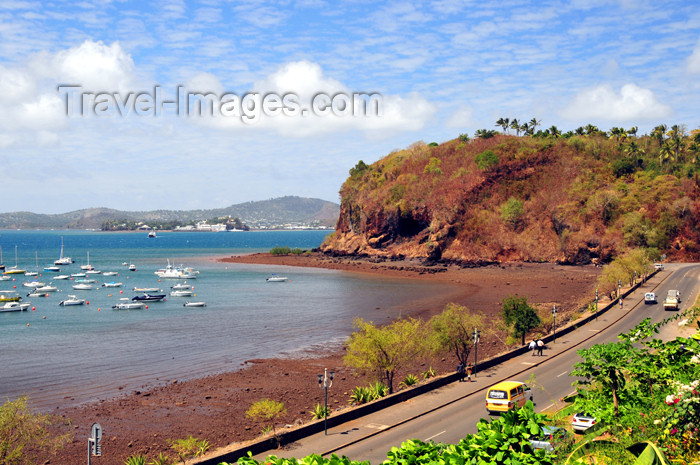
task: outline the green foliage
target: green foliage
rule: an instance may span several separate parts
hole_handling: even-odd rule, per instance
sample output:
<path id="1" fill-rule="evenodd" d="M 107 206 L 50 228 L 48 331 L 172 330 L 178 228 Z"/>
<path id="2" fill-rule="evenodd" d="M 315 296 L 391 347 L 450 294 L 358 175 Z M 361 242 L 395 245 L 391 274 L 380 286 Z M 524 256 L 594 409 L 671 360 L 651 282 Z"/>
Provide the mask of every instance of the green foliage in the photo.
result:
<path id="1" fill-rule="evenodd" d="M 171 458 L 167 455 L 161 452 L 157 457 L 148 462 L 148 465 L 171 465 L 173 462 Z"/>
<path id="2" fill-rule="evenodd" d="M 409 387 L 414 385 L 418 383 L 419 382 L 418 378 L 414 375 L 412 374 L 408 374 L 400 384 L 400 386 L 405 387 Z"/>
<path id="3" fill-rule="evenodd" d="M 169 442 L 171 447 L 178 455 L 183 463 L 185 463 L 187 459 L 197 457 L 202 455 L 209 449 L 210 445 L 206 439 L 199 439 L 191 435 L 188 437 L 183 439 L 171 440 Z"/>
<path id="4" fill-rule="evenodd" d="M 146 456 L 141 454 L 136 454 L 138 455 L 133 455 L 127 458 L 124 463 L 126 465 L 146 465 Z"/>
<path id="5" fill-rule="evenodd" d="M 428 163 L 424 169 L 424 173 L 438 175 L 442 175 L 442 170 L 440 166 L 442 162 L 439 158 L 431 157 Z"/>
<path id="6" fill-rule="evenodd" d="M 268 252 L 272 255 L 287 255 L 291 254 L 295 255 L 299 255 L 304 253 L 304 249 L 296 248 L 293 249 L 287 246 L 283 246 L 281 247 L 274 247 Z"/>
<path id="7" fill-rule="evenodd" d="M 499 163 L 499 158 L 492 150 L 488 149 L 480 153 L 475 156 L 475 161 L 479 170 L 486 171 Z"/>
<path id="8" fill-rule="evenodd" d="M 515 230 L 521 224 L 524 211 L 522 202 L 514 197 L 510 197 L 501 207 L 501 218 L 508 227 Z"/>
<path id="9" fill-rule="evenodd" d="M 436 315 L 431 318 L 428 325 L 431 330 L 428 337 L 428 341 L 431 345 L 434 352 L 438 354 L 447 351 L 452 352 L 458 361 L 463 363 L 466 367 L 473 344 L 473 338 L 472 333 L 475 328 L 484 328 L 483 319 L 482 315 L 471 312 L 468 308 L 454 303 L 448 303 L 441 313 Z"/>
<path id="10" fill-rule="evenodd" d="M 245 412 L 246 417 L 262 423 L 269 422 L 274 435 L 276 433 L 274 424 L 277 419 L 287 414 L 287 412 L 284 403 L 265 398 L 256 402 Z"/>
<path id="11" fill-rule="evenodd" d="M 536 310 L 527 303 L 526 297 L 510 296 L 502 300 L 502 315 L 504 323 L 511 328 L 511 336 L 521 338 L 521 344 L 525 344 L 525 335 L 531 330 L 539 326 L 541 322 Z"/>
<path id="12" fill-rule="evenodd" d="M 465 134 L 463 133 L 459 135 L 458 139 L 462 142 L 469 142 L 470 140 L 470 138 L 468 134 Z"/>
<path id="13" fill-rule="evenodd" d="M 359 318 L 353 323 L 358 330 L 352 334 L 346 344 L 347 352 L 344 358 L 345 364 L 363 373 L 369 373 L 374 375 L 388 386 L 389 393 L 393 393 L 393 384 L 395 373 L 419 355 L 426 351 L 423 335 L 423 327 L 420 321 L 412 318 L 395 321 L 383 327 L 377 327 L 371 322 L 366 322 Z"/>
<path id="14" fill-rule="evenodd" d="M 26 463 L 42 463 L 41 454 L 49 454 L 59 450 L 72 439 L 69 434 L 54 436 L 50 433 L 50 428 L 56 423 L 51 416 L 33 412 L 28 405 L 29 399 L 25 395 L 12 401 L 8 399 L 0 408 L 0 465 L 14 465 Z"/>
<path id="15" fill-rule="evenodd" d="M 312 415 L 312 419 L 322 419 L 327 417 L 330 416 L 330 409 L 327 407 L 319 403 L 317 403 L 314 407 L 309 413 Z"/>
<path id="16" fill-rule="evenodd" d="M 427 145 L 430 147 L 436 147 L 440 145 L 436 142 L 431 142 Z"/>
<path id="17" fill-rule="evenodd" d="M 428 379 L 433 377 L 436 375 L 435 370 L 431 367 L 429 367 L 426 371 L 422 372 L 421 375 L 423 378 L 424 379 Z"/>
<path id="18" fill-rule="evenodd" d="M 384 383 L 378 382 L 367 387 L 355 387 L 352 391 L 350 398 L 350 403 L 356 405 L 362 404 L 376 400 L 387 395 L 388 391 L 388 388 Z"/>
<path id="19" fill-rule="evenodd" d="M 351 168 L 349 172 L 350 176 L 356 178 L 362 176 L 363 173 L 369 169 L 369 167 L 364 161 L 360 160 L 355 166 L 356 167 Z"/>

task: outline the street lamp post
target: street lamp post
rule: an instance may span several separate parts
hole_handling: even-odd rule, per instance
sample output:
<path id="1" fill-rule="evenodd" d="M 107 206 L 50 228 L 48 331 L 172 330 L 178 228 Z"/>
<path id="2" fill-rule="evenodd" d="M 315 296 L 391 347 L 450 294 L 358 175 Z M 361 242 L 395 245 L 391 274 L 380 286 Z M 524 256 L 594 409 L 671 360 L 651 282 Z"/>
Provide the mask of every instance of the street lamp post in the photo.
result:
<path id="1" fill-rule="evenodd" d="M 324 375 L 318 374 L 318 379 L 319 387 L 324 390 L 324 434 L 327 435 L 328 400 L 328 389 L 332 386 L 332 382 L 334 377 L 334 371 L 330 371 L 330 374 L 327 369 L 324 369 Z"/>
<path id="2" fill-rule="evenodd" d="M 472 370 L 472 374 L 476 377 L 477 355 L 477 348 L 478 344 L 480 341 L 480 331 L 475 328 L 474 327 L 474 331 L 472 334 L 474 346 L 474 351 L 475 355 L 474 360 L 474 365 Z"/>
<path id="3" fill-rule="evenodd" d="M 595 299 L 595 318 L 597 321 L 598 309 L 598 302 L 599 298 L 598 291 L 596 288 Z"/>
<path id="4" fill-rule="evenodd" d="M 556 305 L 554 305 L 552 310 L 553 320 L 553 343 L 557 342 L 556 341 L 556 319 L 557 309 Z"/>

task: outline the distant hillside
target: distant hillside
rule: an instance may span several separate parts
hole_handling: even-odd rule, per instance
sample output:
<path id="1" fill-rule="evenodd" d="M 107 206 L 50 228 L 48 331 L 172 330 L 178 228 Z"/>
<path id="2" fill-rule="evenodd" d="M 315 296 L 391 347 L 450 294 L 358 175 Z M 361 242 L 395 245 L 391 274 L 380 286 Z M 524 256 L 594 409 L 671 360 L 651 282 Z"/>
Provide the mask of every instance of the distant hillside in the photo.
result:
<path id="1" fill-rule="evenodd" d="M 93 208 L 58 214 L 37 214 L 29 212 L 0 213 L 0 229 L 99 229 L 105 220 L 126 220 L 148 222 L 168 222 L 177 221 L 185 223 L 190 221 L 205 220 L 216 217 L 228 216 L 240 218 L 245 224 L 253 228 L 275 228 L 287 225 L 300 226 L 320 226 L 331 227 L 335 225 L 338 217 L 339 205 L 324 200 L 289 196 L 262 201 L 242 203 L 219 209 L 179 211 L 173 210 L 135 211 L 122 211 L 105 208 Z"/>
<path id="2" fill-rule="evenodd" d="M 394 152 L 369 166 L 360 161 L 352 170 L 341 190 L 341 211 L 336 231 L 321 248 L 330 253 L 405 256 L 470 263 L 517 261 L 539 261 L 569 263 L 603 262 L 630 248 L 645 247 L 676 260 L 700 260 L 700 134 L 684 134 L 683 128 L 659 128 L 649 137 L 617 130 L 610 135 L 596 129 L 587 134 L 568 133 L 566 138 L 556 131 L 521 137 L 493 134 L 471 140 L 465 136 L 439 145 L 416 143 L 407 149 Z"/>

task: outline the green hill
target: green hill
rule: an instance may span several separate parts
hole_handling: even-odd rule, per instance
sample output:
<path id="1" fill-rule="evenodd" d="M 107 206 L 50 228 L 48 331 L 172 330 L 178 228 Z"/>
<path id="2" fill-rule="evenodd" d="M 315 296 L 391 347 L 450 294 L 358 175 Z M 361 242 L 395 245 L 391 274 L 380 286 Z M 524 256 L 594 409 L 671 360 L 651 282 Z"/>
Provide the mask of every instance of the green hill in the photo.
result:
<path id="1" fill-rule="evenodd" d="M 524 136 L 505 135 L 483 130 L 476 132 L 483 136 L 472 140 L 464 135 L 440 145 L 417 143 L 404 150 L 394 152 L 369 166 L 360 161 L 351 171 L 341 190 L 341 209 L 336 231 L 322 247 L 328 253 L 419 257 L 429 259 L 472 263 L 514 261 L 539 261 L 580 264 L 608 260 L 628 248 L 647 247 L 667 255 L 674 260 L 700 260 L 700 232 L 697 226 L 700 207 L 699 173 L 700 133 L 689 135 L 675 125 L 671 130 L 660 126 L 650 135 L 636 136 L 636 132 L 613 128 L 610 134 L 595 129 L 587 131 L 583 128 L 563 135 L 555 129 Z"/>

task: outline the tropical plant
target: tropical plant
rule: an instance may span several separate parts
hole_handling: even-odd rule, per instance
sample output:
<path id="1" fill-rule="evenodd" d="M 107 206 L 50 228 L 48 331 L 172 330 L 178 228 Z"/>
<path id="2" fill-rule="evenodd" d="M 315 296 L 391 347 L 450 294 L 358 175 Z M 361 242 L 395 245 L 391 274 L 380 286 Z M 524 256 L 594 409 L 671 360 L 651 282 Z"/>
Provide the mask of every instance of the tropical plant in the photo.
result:
<path id="1" fill-rule="evenodd" d="M 400 384 L 400 386 L 405 387 L 409 387 L 414 385 L 418 383 L 419 382 L 418 378 L 414 375 L 412 374 L 408 374 Z"/>
<path id="2" fill-rule="evenodd" d="M 470 140 L 470 138 L 468 134 L 465 134 L 463 133 L 459 135 L 458 139 L 462 142 L 469 142 Z"/>
<path id="3" fill-rule="evenodd" d="M 350 403 L 353 404 L 358 405 L 366 403 L 372 400 L 371 397 L 371 393 L 369 389 L 365 387 L 358 387 L 353 388 L 351 392 L 350 399 Z"/>
<path id="4" fill-rule="evenodd" d="M 251 405 L 251 406 L 245 413 L 246 417 L 250 418 L 256 421 L 263 423 L 269 422 L 272 429 L 273 435 L 277 438 L 275 427 L 275 421 L 279 418 L 287 414 L 287 412 L 284 403 L 265 398 L 258 401 Z"/>
<path id="5" fill-rule="evenodd" d="M 51 416 L 32 411 L 29 407 L 29 398 L 24 395 L 14 400 L 7 400 L 0 408 L 0 465 L 13 465 L 25 463 L 40 463 L 44 460 L 40 459 L 43 453 L 50 454 L 60 449 L 70 441 L 72 436 L 68 433 L 55 436 L 50 432 L 51 427 L 58 424 Z"/>
<path id="6" fill-rule="evenodd" d="M 197 457 L 204 454 L 210 446 L 209 442 L 205 439 L 200 439 L 191 435 L 185 439 L 169 440 L 170 446 L 178 455 L 183 464 L 190 458 Z"/>
<path id="7" fill-rule="evenodd" d="M 330 412 L 329 408 L 319 403 L 317 403 L 314 407 L 309 413 L 312 415 L 312 419 L 322 419 L 327 417 L 330 416 Z"/>
<path id="8" fill-rule="evenodd" d="M 149 465 L 171 465 L 172 463 L 172 458 L 162 452 L 161 451 L 157 457 L 152 459 L 148 464 Z"/>
<path id="9" fill-rule="evenodd" d="M 420 374 L 424 378 L 422 379 L 426 379 L 434 377 L 436 374 L 435 370 L 431 367 L 430 367 L 425 371 Z"/>
<path id="10" fill-rule="evenodd" d="M 136 454 L 138 455 L 133 455 L 127 458 L 124 463 L 126 465 L 146 465 L 146 456 L 141 454 Z"/>
<path id="11" fill-rule="evenodd" d="M 388 386 L 389 393 L 393 393 L 393 383 L 396 372 L 412 361 L 427 350 L 423 335 L 424 330 L 421 321 L 413 318 L 398 320 L 383 327 L 377 327 L 371 322 L 366 322 L 359 317 L 354 323 L 358 331 L 352 333 L 346 345 L 347 350 L 344 360 L 345 364 L 363 373 L 371 373 Z"/>
<path id="12" fill-rule="evenodd" d="M 475 156 L 475 161 L 479 169 L 483 171 L 491 168 L 499 163 L 499 159 L 497 155 L 491 150 L 485 150 Z"/>
<path id="13" fill-rule="evenodd" d="M 495 126 L 501 127 L 503 129 L 504 133 L 507 133 L 507 131 L 510 126 L 510 119 L 508 118 L 498 118 L 500 119 L 496 121 Z"/>

